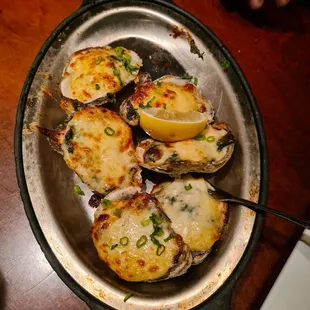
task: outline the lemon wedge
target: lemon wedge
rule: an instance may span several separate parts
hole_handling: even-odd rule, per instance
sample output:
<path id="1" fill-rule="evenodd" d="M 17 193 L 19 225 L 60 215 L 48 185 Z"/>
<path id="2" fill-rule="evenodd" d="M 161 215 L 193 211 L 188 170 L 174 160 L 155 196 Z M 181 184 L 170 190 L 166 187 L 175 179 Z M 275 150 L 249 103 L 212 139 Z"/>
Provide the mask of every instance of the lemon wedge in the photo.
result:
<path id="1" fill-rule="evenodd" d="M 192 138 L 198 135 L 205 127 L 208 121 L 205 116 L 201 113 L 196 111 L 186 112 L 182 112 L 174 110 L 168 110 L 161 108 L 148 108 L 140 111 L 140 125 L 148 135 L 150 135 L 153 139 L 165 142 L 173 142 L 187 139 Z"/>

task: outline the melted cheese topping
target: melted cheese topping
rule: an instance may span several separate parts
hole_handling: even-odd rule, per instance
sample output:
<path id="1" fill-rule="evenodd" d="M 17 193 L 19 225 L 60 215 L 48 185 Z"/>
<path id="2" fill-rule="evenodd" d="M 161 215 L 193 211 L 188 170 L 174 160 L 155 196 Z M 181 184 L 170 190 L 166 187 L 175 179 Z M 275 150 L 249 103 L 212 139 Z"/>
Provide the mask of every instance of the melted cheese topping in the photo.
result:
<path id="1" fill-rule="evenodd" d="M 117 114 L 109 110 L 102 108 L 89 107 L 75 113 L 67 126 L 62 147 L 64 159 L 69 167 L 77 173 L 84 183 L 88 185 L 91 189 L 104 194 L 116 188 L 125 187 L 133 185 L 140 185 L 140 169 L 134 158 L 134 146 L 132 140 L 132 135 L 130 129 Z M 114 135 L 107 135 L 112 133 Z"/>
<path id="2" fill-rule="evenodd" d="M 202 178 L 196 179 L 190 177 L 186 177 L 181 179 L 176 179 L 175 181 L 163 183 L 157 186 L 153 189 L 153 193 L 160 202 L 163 210 L 172 221 L 172 228 L 183 237 L 185 243 L 189 245 L 192 251 L 209 251 L 213 245 L 220 237 L 224 224 L 227 210 L 225 203 L 216 201 L 208 193 L 209 184 Z"/>
<path id="3" fill-rule="evenodd" d="M 148 148 L 150 149 L 154 146 L 156 151 L 160 155 L 153 157 L 156 161 L 152 161 L 144 160 L 151 166 L 155 166 L 161 164 L 168 164 L 175 161 L 186 161 L 197 162 L 206 161 L 210 162 L 212 161 L 216 162 L 220 160 L 226 156 L 227 152 L 227 147 L 222 148 L 222 150 L 218 150 L 217 142 L 227 134 L 227 131 L 223 129 L 219 130 L 214 128 L 210 125 L 208 126 L 201 132 L 199 136 L 203 136 L 207 139 L 209 137 L 214 137 L 214 142 L 209 142 L 206 140 L 198 140 L 192 139 L 185 140 L 173 143 L 167 143 L 153 142 L 155 143 Z M 143 147 L 143 142 L 138 146 L 139 147 Z"/>
<path id="4" fill-rule="evenodd" d="M 121 57 L 115 50 L 109 47 L 99 47 L 97 48 L 91 48 L 75 52 L 71 57 L 68 64 L 64 70 L 63 77 L 61 84 L 61 88 L 62 94 L 66 97 L 77 100 L 81 102 L 86 103 L 96 100 L 96 99 L 106 97 L 108 93 L 113 94 L 132 81 L 136 78 L 140 68 L 142 65 L 142 61 L 137 54 L 130 50 L 123 48 L 123 53 Z M 123 60 L 126 56 L 130 61 L 130 65 L 137 69 L 134 71 L 128 69 L 128 65 Z"/>
<path id="5" fill-rule="evenodd" d="M 131 99 L 131 103 L 135 109 L 138 109 L 138 114 L 143 108 L 148 108 L 152 107 L 157 108 L 162 108 L 184 112 L 198 111 L 205 114 L 205 115 L 210 122 L 213 118 L 213 109 L 211 103 L 204 98 L 198 91 L 195 85 L 178 77 L 172 76 L 165 76 L 151 83 L 146 83 L 137 87 L 134 94 Z"/>
<path id="6" fill-rule="evenodd" d="M 145 193 L 139 194 L 128 200 L 118 201 L 111 201 L 111 205 L 106 208 L 101 207 L 96 211 L 94 223 L 91 230 L 91 235 L 100 257 L 111 269 L 117 273 L 119 277 L 128 281 L 151 281 L 166 276 L 171 268 L 174 264 L 174 259 L 179 252 L 179 247 L 176 239 L 171 239 L 166 242 L 164 241 L 172 232 L 169 221 L 160 211 L 152 200 L 150 195 Z M 153 224 L 148 218 L 153 214 L 163 222 L 160 225 L 163 231 L 163 236 L 156 236 L 156 239 L 165 246 L 165 250 L 161 255 L 157 255 L 157 246 L 150 240 L 150 236 L 154 230 Z M 147 239 L 144 245 L 138 248 L 136 243 L 144 235 Z M 119 240 L 124 237 L 128 238 L 128 244 L 123 246 Z M 122 210 L 119 216 L 115 216 L 115 209 Z M 146 226 L 141 225 L 146 219 L 150 223 Z"/>

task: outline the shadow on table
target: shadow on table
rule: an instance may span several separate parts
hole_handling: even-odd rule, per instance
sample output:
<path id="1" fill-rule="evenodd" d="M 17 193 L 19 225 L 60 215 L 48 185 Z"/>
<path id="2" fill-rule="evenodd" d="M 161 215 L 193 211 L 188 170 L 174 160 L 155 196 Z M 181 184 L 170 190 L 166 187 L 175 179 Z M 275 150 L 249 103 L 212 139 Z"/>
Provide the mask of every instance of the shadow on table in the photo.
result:
<path id="1" fill-rule="evenodd" d="M 285 32 L 292 32 L 300 34 L 306 33 L 306 27 L 303 20 L 302 15 L 302 9 L 310 9 L 310 0 L 293 0 L 287 7 L 283 8 L 279 8 L 275 5 L 274 1 L 269 0 L 265 0 L 264 4 L 262 8 L 258 10 L 251 10 L 247 4 L 248 0 L 221 0 L 222 5 L 229 11 L 235 11 L 239 13 L 243 18 L 249 21 L 253 24 L 258 27 L 267 27 L 274 31 Z"/>
<path id="2" fill-rule="evenodd" d="M 6 294 L 5 281 L 3 276 L 0 270 L 0 310 L 4 310 L 5 308 L 5 302 Z"/>
<path id="3" fill-rule="evenodd" d="M 290 234 L 289 238 L 275 230 L 270 226 L 265 226 L 261 238 L 262 241 L 273 248 L 279 253 L 281 253 L 280 257 L 276 263 L 272 268 L 267 279 L 263 284 L 254 301 L 250 308 L 252 310 L 258 310 L 260 309 L 276 280 L 297 243 L 304 229 L 302 227 L 292 224 L 288 224 L 283 221 L 283 227 L 288 227 Z M 306 220 L 310 220 L 310 203 L 305 209 L 307 210 L 301 215 L 295 215 L 298 217 Z"/>

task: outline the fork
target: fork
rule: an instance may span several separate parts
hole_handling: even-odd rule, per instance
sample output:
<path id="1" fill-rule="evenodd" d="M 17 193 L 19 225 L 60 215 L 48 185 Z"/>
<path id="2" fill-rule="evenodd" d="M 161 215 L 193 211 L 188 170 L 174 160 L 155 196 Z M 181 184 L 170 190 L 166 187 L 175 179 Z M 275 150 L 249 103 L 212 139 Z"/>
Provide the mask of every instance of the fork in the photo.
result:
<path id="1" fill-rule="evenodd" d="M 228 202 L 245 206 L 256 212 L 259 211 L 267 212 L 286 220 L 292 222 L 305 228 L 310 229 L 310 222 L 302 219 L 299 219 L 279 211 L 266 207 L 254 202 L 233 196 L 233 195 L 218 188 L 211 184 L 210 184 L 212 188 L 209 188 L 208 191 L 209 195 L 213 197 L 215 199 L 219 201 Z"/>

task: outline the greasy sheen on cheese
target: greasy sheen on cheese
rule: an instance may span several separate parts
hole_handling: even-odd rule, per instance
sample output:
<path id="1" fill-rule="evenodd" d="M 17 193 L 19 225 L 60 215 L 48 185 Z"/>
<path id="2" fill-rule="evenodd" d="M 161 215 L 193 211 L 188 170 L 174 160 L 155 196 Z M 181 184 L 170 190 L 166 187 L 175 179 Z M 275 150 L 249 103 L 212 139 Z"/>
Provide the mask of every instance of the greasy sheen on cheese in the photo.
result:
<path id="1" fill-rule="evenodd" d="M 139 164 L 144 167 L 153 170 L 175 176 L 191 172 L 214 172 L 224 165 L 230 158 L 234 148 L 235 141 L 231 132 L 227 131 L 225 124 L 213 124 L 207 126 L 196 138 L 170 143 L 165 143 L 157 141 L 151 139 L 147 139 L 139 143 L 136 149 L 136 157 Z"/>
<path id="2" fill-rule="evenodd" d="M 117 92 L 123 87 L 131 82 L 137 77 L 139 70 L 142 65 L 142 61 L 136 53 L 123 47 L 112 48 L 107 46 L 105 47 L 97 47 L 89 48 L 75 52 L 70 58 L 64 70 L 61 85 L 61 89 L 63 96 L 71 99 L 75 99 L 83 103 L 88 103 L 100 98 L 104 98 L 109 94 L 113 94 Z"/>
<path id="3" fill-rule="evenodd" d="M 94 107 L 89 107 L 75 113 L 67 125 L 64 135 L 62 150 L 64 159 L 69 168 L 75 171 L 84 183 L 88 185 L 91 189 L 101 194 L 106 194 L 114 189 L 141 185 L 140 169 L 135 160 L 134 155 L 134 147 L 131 130 L 127 124 L 116 113 L 104 108 Z"/>
<path id="4" fill-rule="evenodd" d="M 161 108 L 183 112 L 197 111 L 203 113 L 209 123 L 213 120 L 214 112 L 211 103 L 206 99 L 205 99 L 196 86 L 189 81 L 176 76 L 166 75 L 152 82 L 148 81 L 137 86 L 132 97 L 124 101 L 121 107 L 121 114 L 124 119 L 132 125 L 137 125 L 130 122 L 133 117 L 133 110 L 138 116 L 142 110 L 150 108 Z M 127 108 L 123 106 L 127 104 Z"/>
<path id="5" fill-rule="evenodd" d="M 210 185 L 202 178 L 195 178 L 189 176 L 177 179 L 172 182 L 165 182 L 158 185 L 153 189 L 152 193 L 159 201 L 162 209 L 172 222 L 172 227 L 177 233 L 181 235 L 192 251 L 209 252 L 214 244 L 221 236 L 226 219 L 227 209 L 226 203 L 217 201 L 209 195 L 208 190 Z"/>
<path id="6" fill-rule="evenodd" d="M 178 275 L 173 273 L 173 269 L 177 269 L 180 264 L 185 264 L 181 273 L 185 273 L 191 262 L 188 247 L 184 243 L 181 237 L 174 232 L 171 228 L 171 223 L 158 207 L 158 201 L 151 195 L 144 193 L 137 193 L 129 199 L 121 200 L 104 200 L 95 213 L 95 220 L 91 229 L 91 236 L 100 258 L 121 278 L 125 280 L 134 282 L 139 281 L 152 281 Z M 156 228 L 157 233 L 153 234 Z"/>

